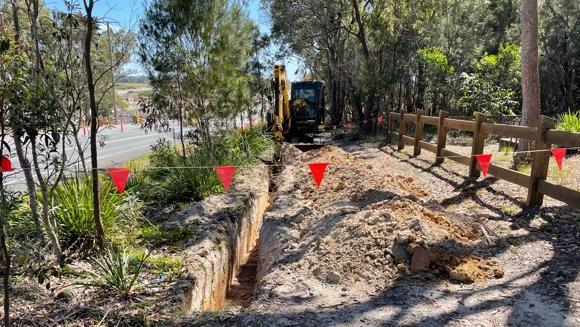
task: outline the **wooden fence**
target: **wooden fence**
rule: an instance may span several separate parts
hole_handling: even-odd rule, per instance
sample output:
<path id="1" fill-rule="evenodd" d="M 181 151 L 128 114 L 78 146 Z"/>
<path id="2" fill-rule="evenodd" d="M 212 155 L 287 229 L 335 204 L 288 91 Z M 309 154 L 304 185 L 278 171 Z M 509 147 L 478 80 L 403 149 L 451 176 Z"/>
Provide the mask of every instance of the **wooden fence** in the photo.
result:
<path id="1" fill-rule="evenodd" d="M 533 158 L 531 171 L 530 175 L 514 170 L 490 164 L 488 172 L 495 176 L 528 189 L 527 206 L 542 206 L 544 194 L 566 203 L 572 207 L 580 208 L 580 192 L 560 185 L 549 182 L 547 180 L 549 162 L 551 154 L 550 149 L 553 144 L 566 147 L 580 147 L 580 133 L 570 133 L 553 130 L 555 121 L 548 117 L 542 116 L 538 128 L 492 123 L 487 123 L 485 115 L 476 113 L 475 120 L 464 120 L 447 118 L 449 113 L 440 110 L 438 117 L 432 116 L 426 116 L 422 110 L 417 110 L 416 114 L 407 114 L 404 110 L 399 113 L 389 113 L 388 122 L 387 143 L 391 142 L 395 135 L 398 139 L 398 149 L 402 150 L 406 144 L 414 146 L 413 155 L 418 157 L 423 149 L 436 154 L 436 164 L 440 164 L 447 158 L 469 167 L 469 177 L 477 178 L 481 174 L 474 155 L 482 154 L 486 137 L 489 135 L 530 140 L 535 143 L 535 150 L 547 150 L 532 152 Z M 473 138 L 471 156 L 465 156 L 445 148 L 448 130 L 457 130 L 473 132 Z M 423 141 L 423 125 L 432 125 L 437 127 L 437 145 Z M 415 125 L 415 136 L 405 135 L 406 127 L 408 123 Z M 394 132 L 393 123 L 394 119 L 398 121 L 398 132 Z"/>

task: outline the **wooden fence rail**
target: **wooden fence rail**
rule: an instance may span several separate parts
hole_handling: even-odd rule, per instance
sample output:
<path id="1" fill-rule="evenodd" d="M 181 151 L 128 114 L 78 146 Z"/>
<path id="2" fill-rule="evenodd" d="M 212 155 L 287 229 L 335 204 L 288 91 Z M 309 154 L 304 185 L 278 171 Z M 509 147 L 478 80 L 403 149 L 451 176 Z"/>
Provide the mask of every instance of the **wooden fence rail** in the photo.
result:
<path id="1" fill-rule="evenodd" d="M 476 162 L 474 155 L 483 153 L 485 139 L 488 135 L 524 139 L 534 142 L 536 151 L 532 152 L 532 169 L 529 175 L 518 171 L 490 164 L 489 169 L 490 174 L 528 189 L 528 194 L 526 204 L 530 206 L 541 206 L 546 195 L 566 203 L 572 207 L 580 208 L 580 192 L 564 186 L 551 183 L 547 181 L 549 161 L 551 155 L 550 151 L 552 144 L 568 147 L 580 147 L 580 133 L 571 133 L 553 130 L 555 120 L 542 116 L 538 128 L 492 123 L 486 122 L 486 117 L 482 114 L 477 113 L 474 120 L 449 119 L 446 111 L 440 111 L 438 117 L 430 116 L 425 116 L 423 111 L 418 110 L 416 114 L 407 114 L 404 109 L 399 113 L 390 113 L 388 119 L 387 143 L 391 142 L 396 137 L 399 151 L 404 149 L 405 145 L 413 145 L 413 156 L 419 156 L 422 149 L 436 154 L 436 164 L 442 164 L 446 158 L 469 167 L 469 176 L 475 178 L 480 177 L 480 169 Z M 473 132 L 473 138 L 471 156 L 467 156 L 445 149 L 448 131 L 452 129 Z M 424 125 L 437 126 L 437 145 L 423 141 L 423 131 Z M 415 132 L 413 136 L 405 135 L 407 123 L 415 125 Z M 394 120 L 398 121 L 397 132 L 394 131 L 393 124 Z"/>

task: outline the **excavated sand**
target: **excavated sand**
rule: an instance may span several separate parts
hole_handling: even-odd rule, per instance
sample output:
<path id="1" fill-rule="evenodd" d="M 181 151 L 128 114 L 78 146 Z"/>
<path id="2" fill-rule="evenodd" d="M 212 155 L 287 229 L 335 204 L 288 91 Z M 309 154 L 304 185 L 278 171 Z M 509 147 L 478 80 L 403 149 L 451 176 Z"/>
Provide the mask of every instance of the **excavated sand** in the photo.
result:
<path id="1" fill-rule="evenodd" d="M 482 282 L 489 278 L 500 277 L 504 275 L 497 262 L 473 255 L 473 251 L 481 243 L 479 227 L 476 223 L 449 218 L 443 213 L 429 209 L 429 195 L 413 182 L 412 178 L 387 174 L 379 176 L 379 170 L 388 168 L 365 165 L 362 160 L 334 146 L 327 146 L 318 150 L 302 153 L 291 146 L 285 146 L 286 163 L 293 163 L 280 174 L 277 197 L 265 221 L 274 222 L 281 236 L 272 238 L 280 245 L 272 247 L 270 262 L 265 262 L 266 268 L 292 270 L 313 277 L 322 283 L 349 286 L 362 283 L 374 287 L 386 286 L 402 274 L 421 273 L 465 283 Z M 313 181 L 307 163 L 329 162 L 321 187 L 317 188 Z"/>

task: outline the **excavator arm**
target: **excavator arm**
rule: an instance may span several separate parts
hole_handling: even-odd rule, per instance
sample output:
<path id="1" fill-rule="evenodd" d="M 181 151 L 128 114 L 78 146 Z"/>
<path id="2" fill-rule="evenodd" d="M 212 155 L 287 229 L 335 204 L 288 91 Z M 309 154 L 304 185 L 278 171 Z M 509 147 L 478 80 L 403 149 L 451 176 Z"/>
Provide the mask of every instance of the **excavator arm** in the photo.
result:
<path id="1" fill-rule="evenodd" d="M 282 142 L 285 136 L 289 133 L 291 126 L 291 116 L 288 83 L 285 70 L 285 66 L 281 65 L 274 65 L 274 75 L 272 81 L 273 103 L 273 111 L 272 124 L 275 140 L 278 142 Z"/>

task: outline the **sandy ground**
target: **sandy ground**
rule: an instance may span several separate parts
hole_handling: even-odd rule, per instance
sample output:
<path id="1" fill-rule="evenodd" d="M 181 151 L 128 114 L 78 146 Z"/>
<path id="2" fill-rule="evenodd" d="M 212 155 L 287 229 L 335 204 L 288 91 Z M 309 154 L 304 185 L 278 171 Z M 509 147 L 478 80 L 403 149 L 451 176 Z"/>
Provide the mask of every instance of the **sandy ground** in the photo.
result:
<path id="1" fill-rule="evenodd" d="M 342 147 L 353 157 L 342 162 L 344 156 L 307 154 L 282 174 L 273 207 L 265 219 L 263 234 L 271 238 L 270 258 L 261 257 L 269 264 L 263 275 L 253 303 L 246 309 L 233 308 L 219 314 L 194 319 L 196 325 L 237 326 L 388 326 L 392 325 L 449 326 L 580 326 L 580 252 L 580 213 L 548 198 L 543 209 L 521 209 L 526 190 L 492 177 L 475 181 L 466 180 L 467 167 L 448 162 L 438 168 L 432 165 L 433 155 L 427 153 L 415 158 L 375 143 L 359 143 Z M 303 163 L 325 158 L 338 164 L 329 166 L 327 176 L 320 189 L 313 187 Z M 412 269 L 417 248 L 437 253 L 438 259 L 429 258 L 425 270 Z M 452 272 L 477 267 L 475 277 L 465 279 Z M 567 161 L 568 169 L 580 169 L 575 157 Z M 477 227 L 483 225 L 493 243 L 489 244 Z M 408 258 L 402 258 L 395 251 L 402 243 Z M 353 173 L 344 175 L 341 165 L 350 167 Z"/>

